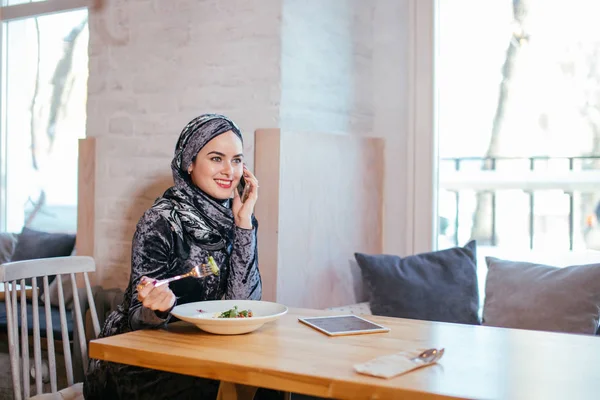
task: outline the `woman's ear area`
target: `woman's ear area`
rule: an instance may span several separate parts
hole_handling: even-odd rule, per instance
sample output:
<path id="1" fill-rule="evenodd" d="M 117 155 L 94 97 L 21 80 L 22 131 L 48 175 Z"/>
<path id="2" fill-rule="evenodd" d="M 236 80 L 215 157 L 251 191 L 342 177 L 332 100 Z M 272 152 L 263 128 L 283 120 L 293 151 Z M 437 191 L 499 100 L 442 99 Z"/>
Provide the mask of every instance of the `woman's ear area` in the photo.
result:
<path id="1" fill-rule="evenodd" d="M 189 166 L 188 165 L 187 171 L 188 175 L 192 175 L 191 174 L 193 170 L 194 165 L 198 155 L 197 155 L 192 158 L 192 159 Z"/>

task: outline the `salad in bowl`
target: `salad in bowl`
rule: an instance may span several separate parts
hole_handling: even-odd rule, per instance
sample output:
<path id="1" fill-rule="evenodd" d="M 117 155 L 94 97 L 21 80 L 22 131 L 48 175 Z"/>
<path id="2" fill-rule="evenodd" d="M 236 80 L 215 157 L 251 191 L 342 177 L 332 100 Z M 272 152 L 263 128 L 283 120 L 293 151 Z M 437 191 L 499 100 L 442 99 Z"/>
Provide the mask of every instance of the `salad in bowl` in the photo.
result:
<path id="1" fill-rule="evenodd" d="M 171 312 L 171 314 L 181 320 L 192 323 L 202 330 L 210 333 L 230 335 L 248 333 L 257 330 L 267 323 L 274 321 L 287 313 L 288 308 L 281 304 L 271 302 L 252 300 L 215 300 L 190 303 L 176 306 Z"/>

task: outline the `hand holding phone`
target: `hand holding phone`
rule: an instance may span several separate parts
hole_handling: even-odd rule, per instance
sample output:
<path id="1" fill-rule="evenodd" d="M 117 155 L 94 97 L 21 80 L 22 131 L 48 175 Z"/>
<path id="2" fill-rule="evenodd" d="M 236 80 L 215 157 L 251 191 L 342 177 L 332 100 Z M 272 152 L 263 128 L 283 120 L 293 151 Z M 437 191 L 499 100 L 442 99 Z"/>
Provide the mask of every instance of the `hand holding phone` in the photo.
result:
<path id="1" fill-rule="evenodd" d="M 248 194 L 247 186 L 244 177 L 242 176 L 238 185 L 237 189 L 242 203 L 243 203 L 247 200 Z"/>
<path id="2" fill-rule="evenodd" d="M 254 207 L 258 198 L 258 181 L 254 175 L 244 166 L 243 176 L 242 176 L 234 194 L 234 197 L 232 209 L 236 225 L 246 229 L 252 229 L 252 216 L 254 212 Z"/>

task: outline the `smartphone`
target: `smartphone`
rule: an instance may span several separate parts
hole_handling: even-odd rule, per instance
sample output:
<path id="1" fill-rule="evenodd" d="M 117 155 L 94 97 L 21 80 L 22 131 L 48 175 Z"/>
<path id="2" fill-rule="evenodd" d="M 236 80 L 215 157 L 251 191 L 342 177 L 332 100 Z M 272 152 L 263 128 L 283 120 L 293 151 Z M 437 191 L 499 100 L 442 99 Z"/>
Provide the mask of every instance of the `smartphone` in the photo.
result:
<path id="1" fill-rule="evenodd" d="M 246 183 L 244 177 L 242 176 L 239 183 L 237 187 L 238 193 L 242 202 L 245 202 L 247 194 L 246 191 Z"/>

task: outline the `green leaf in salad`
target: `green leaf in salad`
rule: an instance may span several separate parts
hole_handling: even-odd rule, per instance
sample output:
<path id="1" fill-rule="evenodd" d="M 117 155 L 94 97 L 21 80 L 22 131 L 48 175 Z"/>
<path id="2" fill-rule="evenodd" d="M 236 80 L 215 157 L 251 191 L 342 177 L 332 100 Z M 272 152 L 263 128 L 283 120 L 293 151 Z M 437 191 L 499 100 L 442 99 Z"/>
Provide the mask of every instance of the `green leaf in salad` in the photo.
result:
<path id="1" fill-rule="evenodd" d="M 233 308 L 223 312 L 217 317 L 220 318 L 245 318 L 252 317 L 253 315 L 251 310 L 238 310 L 238 306 L 234 306 Z"/>
<path id="2" fill-rule="evenodd" d="M 208 264 L 211 269 L 211 270 L 214 275 L 219 275 L 220 271 L 220 270 L 213 257 L 209 255 L 208 260 Z"/>

